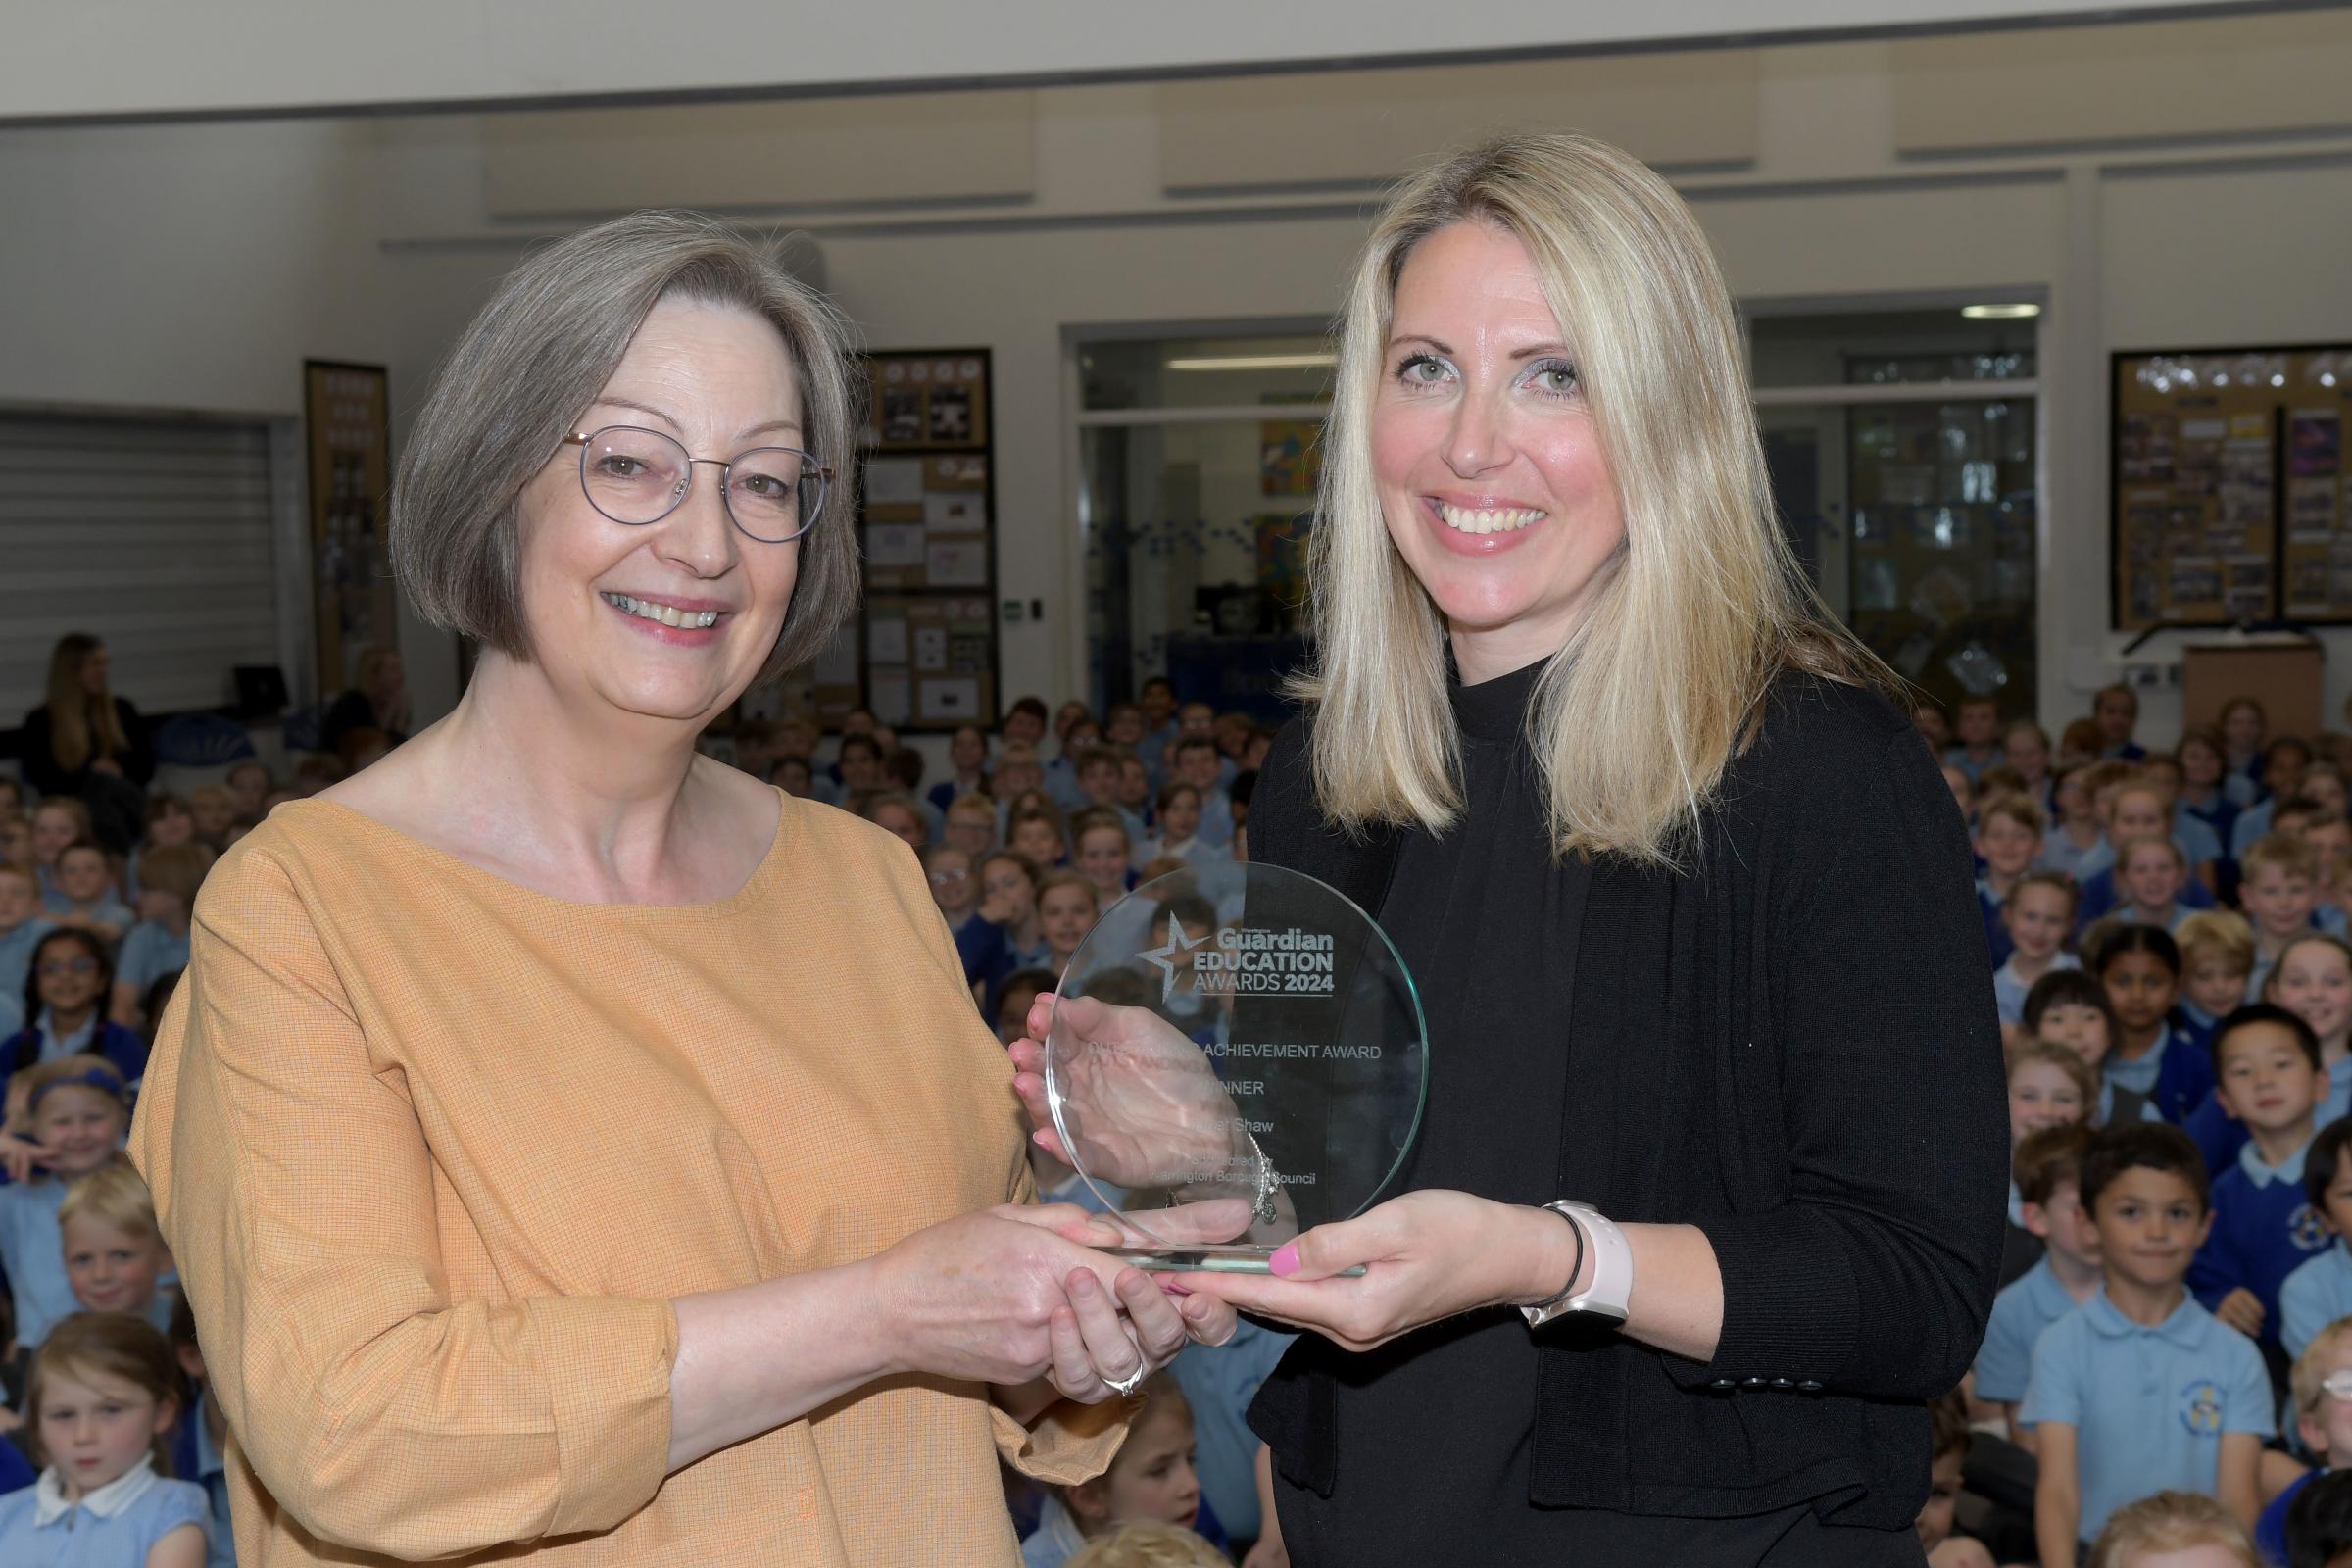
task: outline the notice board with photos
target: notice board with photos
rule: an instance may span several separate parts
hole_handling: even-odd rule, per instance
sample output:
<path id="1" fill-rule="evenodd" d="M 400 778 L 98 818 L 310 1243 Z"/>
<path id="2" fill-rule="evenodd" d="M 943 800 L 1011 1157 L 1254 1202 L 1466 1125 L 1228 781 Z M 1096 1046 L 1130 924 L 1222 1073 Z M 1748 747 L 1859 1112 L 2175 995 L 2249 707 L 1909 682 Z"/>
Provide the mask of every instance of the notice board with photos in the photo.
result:
<path id="1" fill-rule="evenodd" d="M 2220 349 L 2114 355 L 2112 560 L 2114 625 L 2124 631 L 2165 626 L 2212 626 L 2279 619 L 2308 624 L 2352 621 L 2352 479 L 2343 455 L 2348 387 L 2352 387 L 2352 345 Z"/>
<path id="2" fill-rule="evenodd" d="M 869 413 L 859 478 L 859 517 L 865 587 L 860 643 L 864 703 L 880 722 L 904 731 L 950 731 L 965 723 L 991 724 L 998 712 L 999 646 L 995 618 L 995 502 L 990 354 L 985 348 L 880 353 L 868 358 Z"/>

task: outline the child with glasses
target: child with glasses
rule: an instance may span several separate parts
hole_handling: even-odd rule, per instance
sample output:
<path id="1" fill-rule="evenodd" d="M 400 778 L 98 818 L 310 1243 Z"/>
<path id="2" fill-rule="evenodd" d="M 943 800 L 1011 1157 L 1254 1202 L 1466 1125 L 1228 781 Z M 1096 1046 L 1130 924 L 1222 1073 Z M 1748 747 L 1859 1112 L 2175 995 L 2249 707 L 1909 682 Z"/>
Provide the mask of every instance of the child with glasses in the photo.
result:
<path id="1" fill-rule="evenodd" d="M 60 1211 L 72 1182 L 117 1162 L 130 1119 L 128 1093 L 122 1075 L 106 1060 L 92 1055 L 73 1055 L 40 1065 L 24 1077 L 24 1107 L 17 1136 L 0 1137 L 0 1152 L 14 1176 L 21 1169 L 29 1177 L 0 1185 L 0 1261 L 11 1287 L 20 1345 L 38 1347 L 55 1324 L 79 1309 L 68 1269 Z"/>
<path id="2" fill-rule="evenodd" d="M 104 1017 L 114 976 L 114 965 L 97 938 L 83 930 L 63 927 L 45 934 L 34 948 L 23 1003 L 28 1023 L 0 1045 L 0 1072 L 21 1073 L 45 1061 L 76 1054 L 98 1054 L 110 1061 L 126 1082 L 135 1083 L 143 1074 L 148 1048 L 136 1033 Z"/>
<path id="3" fill-rule="evenodd" d="M 2265 1508 L 2256 1526 L 2256 1541 L 2266 1562 L 2288 1562 L 2286 1521 L 2293 1500 L 2314 1478 L 2330 1472 L 2334 1456 L 2352 1460 L 2352 1316 L 2333 1320 L 2318 1331 L 2294 1361 L 2290 1382 L 2296 1417 L 2296 1430 L 2315 1460 L 2315 1468 L 2291 1482 Z"/>

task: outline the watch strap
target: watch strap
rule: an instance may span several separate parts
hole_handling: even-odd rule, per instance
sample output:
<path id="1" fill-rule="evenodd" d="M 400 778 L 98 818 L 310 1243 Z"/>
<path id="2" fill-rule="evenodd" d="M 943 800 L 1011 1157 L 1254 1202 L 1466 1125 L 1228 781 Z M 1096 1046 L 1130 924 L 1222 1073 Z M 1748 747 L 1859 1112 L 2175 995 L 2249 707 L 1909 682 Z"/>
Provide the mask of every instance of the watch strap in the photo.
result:
<path id="1" fill-rule="evenodd" d="M 1570 1275 L 1570 1287 L 1583 1267 L 1582 1256 L 1589 1253 L 1593 1261 L 1592 1275 L 1585 1290 L 1520 1308 L 1531 1327 L 1539 1327 L 1559 1317 L 1573 1314 L 1595 1317 L 1621 1323 L 1628 1317 L 1633 1272 L 1632 1250 L 1621 1229 L 1591 1205 L 1561 1199 L 1544 1206 L 1563 1216 L 1579 1234 L 1580 1260 Z"/>

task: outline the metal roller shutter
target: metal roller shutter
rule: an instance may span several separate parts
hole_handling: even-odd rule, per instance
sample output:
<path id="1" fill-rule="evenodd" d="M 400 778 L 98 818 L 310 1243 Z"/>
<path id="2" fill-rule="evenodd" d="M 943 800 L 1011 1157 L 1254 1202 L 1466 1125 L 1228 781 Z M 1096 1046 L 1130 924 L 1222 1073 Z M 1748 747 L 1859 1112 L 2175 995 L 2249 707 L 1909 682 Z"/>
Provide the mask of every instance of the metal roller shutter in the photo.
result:
<path id="1" fill-rule="evenodd" d="M 44 697 L 48 661 L 55 639 L 71 630 L 94 633 L 112 653 L 112 688 L 147 713 L 220 707 L 232 698 L 231 666 L 281 662 L 279 597 L 273 522 L 270 426 L 266 422 L 50 415 L 0 411 L 0 730 L 14 729 Z"/>

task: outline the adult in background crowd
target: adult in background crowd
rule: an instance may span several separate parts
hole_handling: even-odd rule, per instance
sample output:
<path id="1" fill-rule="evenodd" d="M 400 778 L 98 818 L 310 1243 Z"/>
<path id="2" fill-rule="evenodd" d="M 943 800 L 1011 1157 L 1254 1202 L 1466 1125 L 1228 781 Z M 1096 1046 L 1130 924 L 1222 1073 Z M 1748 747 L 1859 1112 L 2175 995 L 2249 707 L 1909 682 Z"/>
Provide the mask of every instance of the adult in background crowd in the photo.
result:
<path id="1" fill-rule="evenodd" d="M 386 750 L 407 741 L 413 712 L 402 657 L 396 648 L 372 644 L 361 652 L 355 669 L 355 685 L 336 698 L 322 720 L 321 738 L 325 751 L 341 752 L 343 739 L 354 730 L 368 729 L 381 732 Z"/>
<path id="2" fill-rule="evenodd" d="M 105 645 L 94 636 L 74 631 L 60 638 L 51 655 L 45 703 L 29 711 L 23 726 L 23 776 L 42 795 L 79 799 L 89 808 L 96 836 L 112 852 L 125 855 L 143 832 L 146 806 L 145 787 L 155 772 L 146 727 L 134 706 L 110 690 L 111 661 Z"/>

